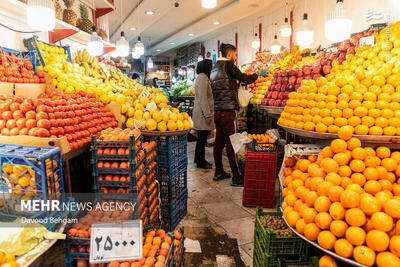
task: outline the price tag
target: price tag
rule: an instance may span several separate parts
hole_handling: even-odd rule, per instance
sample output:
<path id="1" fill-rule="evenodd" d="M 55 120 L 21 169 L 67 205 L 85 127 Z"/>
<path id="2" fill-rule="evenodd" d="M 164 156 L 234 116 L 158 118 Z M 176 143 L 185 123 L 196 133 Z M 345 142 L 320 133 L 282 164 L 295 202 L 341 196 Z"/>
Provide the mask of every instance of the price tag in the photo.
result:
<path id="1" fill-rule="evenodd" d="M 111 75 L 106 65 L 102 62 L 100 63 L 99 63 L 102 70 L 105 74 L 107 77 L 111 77 Z"/>
<path id="2" fill-rule="evenodd" d="M 368 45 L 372 47 L 373 46 L 375 45 L 375 37 L 373 36 L 367 36 L 369 37 L 364 37 L 360 38 L 359 45 L 361 48 L 364 45 Z"/>
<path id="3" fill-rule="evenodd" d="M 141 95 L 140 96 L 148 97 L 148 98 L 152 95 L 145 89 L 143 89 Z"/>
<path id="4" fill-rule="evenodd" d="M 143 232 L 141 220 L 132 220 L 130 221 L 126 221 L 110 223 L 105 223 L 93 224 L 91 229 L 90 252 L 90 264 L 104 263 L 114 261 L 122 261 L 133 260 L 142 258 L 142 240 Z"/>

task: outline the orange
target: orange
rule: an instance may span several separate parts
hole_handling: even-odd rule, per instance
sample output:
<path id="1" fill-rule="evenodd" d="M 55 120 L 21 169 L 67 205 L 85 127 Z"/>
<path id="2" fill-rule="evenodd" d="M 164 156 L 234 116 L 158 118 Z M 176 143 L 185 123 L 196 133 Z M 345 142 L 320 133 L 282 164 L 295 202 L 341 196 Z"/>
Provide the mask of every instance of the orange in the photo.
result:
<path id="1" fill-rule="evenodd" d="M 363 173 L 367 180 L 377 180 L 379 177 L 379 173 L 377 169 L 375 168 L 371 168 L 369 167 L 365 169 Z"/>
<path id="2" fill-rule="evenodd" d="M 316 210 L 313 208 L 308 208 L 304 210 L 303 219 L 304 219 L 306 223 L 310 223 L 314 222 L 314 220 L 317 214 Z"/>
<path id="3" fill-rule="evenodd" d="M 317 191 L 319 184 L 322 184 L 320 183 L 324 182 L 323 178 L 319 177 L 316 177 L 312 178 L 312 179 L 310 183 L 310 189 L 313 191 Z"/>
<path id="4" fill-rule="evenodd" d="M 361 135 L 367 135 L 369 130 L 367 126 L 363 125 L 360 125 L 356 126 L 354 131 L 355 131 L 356 134 Z"/>
<path id="5" fill-rule="evenodd" d="M 365 163 L 361 160 L 355 159 L 357 160 L 352 160 L 350 163 L 350 168 L 353 170 L 351 171 L 358 172 L 363 172 L 365 168 Z"/>
<path id="6" fill-rule="evenodd" d="M 294 210 L 293 207 L 289 206 L 287 207 L 283 210 L 283 216 L 286 217 L 287 217 L 287 216 L 290 212 Z"/>
<path id="7" fill-rule="evenodd" d="M 334 155 L 333 159 L 341 166 L 347 165 L 347 164 L 349 160 L 348 156 L 345 153 L 341 152 L 342 153 L 338 153 Z"/>
<path id="8" fill-rule="evenodd" d="M 309 166 L 307 171 L 309 175 L 313 175 L 312 174 L 315 170 L 319 168 L 319 165 L 315 163 L 311 163 Z"/>
<path id="9" fill-rule="evenodd" d="M 373 250 L 365 246 L 358 246 L 354 249 L 353 254 L 353 256 L 356 261 L 361 264 L 365 265 L 370 266 L 374 265 L 375 261 L 376 254 L 375 253 Z"/>
<path id="10" fill-rule="evenodd" d="M 326 173 L 335 172 L 337 172 L 339 168 L 339 167 L 338 163 L 334 160 L 330 158 L 324 158 L 321 162 L 321 166 Z"/>
<path id="11" fill-rule="evenodd" d="M 352 150 L 358 147 L 361 147 L 361 141 L 357 138 L 354 137 L 350 138 L 347 142 L 347 148 L 350 150 Z"/>
<path id="12" fill-rule="evenodd" d="M 288 205 L 293 207 L 297 199 L 295 195 L 294 194 L 290 194 L 284 198 L 284 200 Z"/>
<path id="13" fill-rule="evenodd" d="M 376 261 L 377 267 L 395 267 L 400 266 L 400 261 L 399 257 L 392 253 L 388 252 L 382 252 L 377 254 Z"/>
<path id="14" fill-rule="evenodd" d="M 335 203 L 332 203 L 329 209 L 329 213 L 332 217 L 333 219 L 338 220 L 342 220 L 345 216 L 345 210 L 341 203 L 337 202 L 333 202 Z"/>
<path id="15" fill-rule="evenodd" d="M 400 196 L 400 184 L 393 184 L 393 192 L 395 196 Z"/>
<path id="16" fill-rule="evenodd" d="M 383 135 L 383 129 L 381 127 L 377 126 L 374 126 L 369 129 L 369 134 L 372 135 Z"/>
<path id="17" fill-rule="evenodd" d="M 346 223 L 344 221 L 340 220 L 334 220 L 333 222 L 332 220 L 330 227 L 330 231 L 337 237 L 344 237 L 345 235 L 345 233 L 348 227 Z"/>
<path id="18" fill-rule="evenodd" d="M 367 152 L 368 156 L 376 156 L 376 153 L 374 149 L 370 147 L 364 147 L 365 151 Z"/>
<path id="19" fill-rule="evenodd" d="M 310 166 L 311 162 L 306 159 L 301 159 L 297 161 L 296 166 L 299 169 L 303 172 L 307 171 L 309 166 Z"/>
<path id="20" fill-rule="evenodd" d="M 366 180 L 365 176 L 363 174 L 359 173 L 353 173 L 351 176 L 351 178 L 352 182 L 361 186 L 363 186 L 365 184 Z"/>
<path id="21" fill-rule="evenodd" d="M 344 188 L 345 188 L 350 184 L 352 183 L 351 179 L 348 177 L 342 177 L 341 187 Z"/>
<path id="22" fill-rule="evenodd" d="M 364 244 L 366 235 L 365 231 L 361 228 L 360 227 L 350 226 L 346 231 L 345 236 L 346 238 L 351 244 L 356 246 Z"/>
<path id="23" fill-rule="evenodd" d="M 399 219 L 396 223 L 395 229 L 396 231 L 396 235 L 400 235 L 400 221 Z"/>
<path id="24" fill-rule="evenodd" d="M 320 229 L 313 223 L 308 223 L 304 228 L 304 234 L 306 238 L 312 241 L 316 241 L 320 232 Z"/>
<path id="25" fill-rule="evenodd" d="M 347 144 L 346 141 L 339 139 L 334 139 L 331 143 L 331 150 L 335 153 L 345 152 L 347 148 Z"/>
<path id="26" fill-rule="evenodd" d="M 384 232 L 379 230 L 372 230 L 368 232 L 366 238 L 366 242 L 367 246 L 375 251 L 379 252 L 384 251 L 388 248 L 390 240 L 388 235 Z"/>
<path id="27" fill-rule="evenodd" d="M 339 174 L 335 173 L 331 172 L 333 173 L 328 173 L 325 177 L 325 181 L 326 181 L 332 184 L 333 185 L 339 185 L 341 182 L 341 178 Z"/>
<path id="28" fill-rule="evenodd" d="M 389 180 L 389 174 L 386 168 L 385 168 L 381 166 L 377 166 L 376 168 L 379 174 L 379 179 L 385 179 Z"/>
<path id="29" fill-rule="evenodd" d="M 316 215 L 315 220 L 316 225 L 321 229 L 329 229 L 330 225 L 332 221 L 332 219 L 330 215 L 326 212 L 321 212 Z"/>
<path id="30" fill-rule="evenodd" d="M 345 190 L 343 191 L 340 197 L 340 201 L 344 208 L 353 208 L 358 206 L 360 198 L 358 193 L 354 191 L 345 189 L 347 190 Z"/>
<path id="31" fill-rule="evenodd" d="M 375 123 L 375 119 L 373 117 L 369 116 L 366 116 L 362 117 L 361 121 L 362 125 L 369 127 L 373 126 Z"/>
<path id="32" fill-rule="evenodd" d="M 380 165 L 381 160 L 376 156 L 367 156 L 367 157 L 364 162 L 367 167 L 371 167 L 374 168 Z"/>
<path id="33" fill-rule="evenodd" d="M 394 151 L 393 153 L 392 151 L 391 158 L 395 159 L 398 164 L 400 164 L 400 152 L 398 151 Z"/>
<path id="34" fill-rule="evenodd" d="M 351 155 L 353 159 L 363 160 L 368 156 L 366 151 L 362 148 L 360 147 L 356 147 L 358 148 L 354 148 L 351 152 Z"/>
<path id="35" fill-rule="evenodd" d="M 385 158 L 381 161 L 381 165 L 388 171 L 392 171 L 396 170 L 398 164 L 396 160 L 392 158 Z"/>
<path id="36" fill-rule="evenodd" d="M 337 265 L 334 259 L 331 257 L 327 255 L 325 255 L 321 257 L 319 261 L 318 265 L 322 267 L 337 267 Z"/>
<path id="37" fill-rule="evenodd" d="M 369 216 L 376 212 L 377 212 L 380 210 L 380 206 L 376 198 L 372 197 L 362 197 L 360 200 L 360 207 L 363 212 Z"/>
<path id="38" fill-rule="evenodd" d="M 389 245 L 390 251 L 396 255 L 396 256 L 400 256 L 400 235 L 396 235 L 392 237 L 391 237 Z"/>
<path id="39" fill-rule="evenodd" d="M 392 191 L 393 186 L 391 181 L 390 181 L 386 179 L 382 179 L 380 180 L 379 181 L 379 182 L 382 188 L 382 190 L 385 190 Z"/>
<path id="40" fill-rule="evenodd" d="M 371 217 L 371 222 L 373 226 L 376 230 L 380 230 L 385 232 L 389 232 L 393 227 L 393 220 L 390 216 L 383 212 L 375 212 Z"/>
<path id="41" fill-rule="evenodd" d="M 338 174 L 343 177 L 347 177 L 351 176 L 352 172 L 350 167 L 346 165 L 344 166 L 340 166 L 339 169 Z"/>
<path id="42" fill-rule="evenodd" d="M 352 137 L 354 130 L 355 129 L 351 126 L 344 126 L 339 129 L 338 134 L 339 138 L 343 140 L 348 140 Z"/>
<path id="43" fill-rule="evenodd" d="M 347 186 L 346 189 L 347 190 L 351 190 L 358 193 L 358 194 L 362 194 L 366 192 L 365 191 L 360 185 L 356 184 L 351 184 Z"/>
<path id="44" fill-rule="evenodd" d="M 364 190 L 372 195 L 374 195 L 380 191 L 381 191 L 382 187 L 379 182 L 378 182 L 374 180 L 370 180 L 369 182 L 368 180 L 364 186 Z"/>
<path id="45" fill-rule="evenodd" d="M 387 214 L 393 218 L 398 219 L 400 218 L 400 200 L 396 199 L 391 199 L 387 201 L 386 201 L 384 205 L 384 210 Z"/>
<path id="46" fill-rule="evenodd" d="M 315 201 L 314 206 L 315 210 L 319 212 L 326 212 L 328 211 L 331 204 L 331 202 L 328 197 L 324 196 L 319 196 Z"/>
<path id="47" fill-rule="evenodd" d="M 332 158 L 334 154 L 333 153 L 330 146 L 327 146 L 325 147 L 321 150 L 319 154 L 324 158 Z"/>
<path id="48" fill-rule="evenodd" d="M 329 231 L 321 231 L 318 236 L 317 241 L 319 245 L 323 248 L 330 250 L 333 249 L 334 246 L 336 241 L 336 237 Z"/>
<path id="49" fill-rule="evenodd" d="M 337 240 L 334 246 L 334 249 L 336 253 L 340 256 L 347 258 L 349 258 L 352 256 L 353 252 L 353 246 L 345 239 L 341 239 Z"/>
<path id="50" fill-rule="evenodd" d="M 345 214 L 345 219 L 348 225 L 349 224 L 351 226 L 360 226 L 364 225 L 366 221 L 366 217 L 364 213 L 361 209 L 357 208 L 351 208 L 347 210 Z"/>
<path id="51" fill-rule="evenodd" d="M 381 146 L 376 149 L 377 156 L 382 159 L 385 158 L 386 158 L 390 157 L 391 153 L 389 148 Z"/>
<path id="52" fill-rule="evenodd" d="M 299 234 L 304 234 L 304 230 L 306 223 L 304 219 L 299 219 L 296 223 L 296 228 L 297 232 L 301 233 Z"/>
<path id="53" fill-rule="evenodd" d="M 300 216 L 298 212 L 296 211 L 292 211 L 285 217 L 288 223 L 291 227 L 295 227 L 296 223 L 300 218 Z"/>
<path id="54" fill-rule="evenodd" d="M 328 198 L 333 202 L 339 202 L 340 200 L 340 196 L 343 192 L 345 190 L 341 187 L 337 185 L 330 187 L 328 191 Z"/>
<path id="55" fill-rule="evenodd" d="M 306 194 L 305 198 L 305 202 L 309 207 L 313 207 L 315 201 L 318 196 L 318 194 L 314 191 L 310 191 Z"/>

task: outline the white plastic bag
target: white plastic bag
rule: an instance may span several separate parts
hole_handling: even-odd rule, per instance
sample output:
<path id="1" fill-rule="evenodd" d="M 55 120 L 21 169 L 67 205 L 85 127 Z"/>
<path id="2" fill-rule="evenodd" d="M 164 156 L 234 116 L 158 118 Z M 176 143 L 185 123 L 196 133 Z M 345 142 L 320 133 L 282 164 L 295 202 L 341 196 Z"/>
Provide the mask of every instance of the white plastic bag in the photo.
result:
<path id="1" fill-rule="evenodd" d="M 238 91 L 238 99 L 240 107 L 245 108 L 243 107 L 247 107 L 253 95 L 250 91 L 246 90 L 243 86 L 241 86 Z"/>
<path id="2" fill-rule="evenodd" d="M 247 132 L 242 132 L 244 133 L 236 133 L 230 136 L 231 143 L 235 153 L 238 153 L 241 149 L 246 143 L 250 143 L 252 140 L 248 138 L 248 136 Z"/>

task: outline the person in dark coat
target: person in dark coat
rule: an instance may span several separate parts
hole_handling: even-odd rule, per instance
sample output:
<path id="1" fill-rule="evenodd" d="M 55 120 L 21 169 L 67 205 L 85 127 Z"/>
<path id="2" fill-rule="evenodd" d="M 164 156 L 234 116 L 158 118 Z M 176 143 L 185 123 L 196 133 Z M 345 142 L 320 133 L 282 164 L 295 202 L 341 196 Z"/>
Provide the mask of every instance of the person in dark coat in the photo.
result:
<path id="1" fill-rule="evenodd" d="M 225 144 L 232 173 L 232 186 L 243 186 L 244 181 L 242 173 L 240 174 L 235 153 L 230 140 L 230 136 L 236 132 L 237 112 L 239 109 L 238 96 L 239 82 L 247 84 L 253 83 L 258 79 L 258 74 L 247 75 L 242 73 L 236 66 L 234 62 L 237 60 L 237 50 L 235 46 L 222 43 L 220 49 L 223 58 L 219 58 L 213 68 L 210 77 L 214 99 L 214 120 L 216 127 L 216 137 L 213 150 L 216 169 L 215 170 L 214 180 L 220 180 L 229 178 L 230 174 L 224 171 L 222 161 L 222 152 Z"/>
<path id="2" fill-rule="evenodd" d="M 131 80 L 136 80 L 138 84 L 140 81 L 140 77 L 137 73 L 133 73 L 131 78 L 133 79 Z"/>
<path id="3" fill-rule="evenodd" d="M 214 104 L 211 85 L 209 78 L 212 68 L 212 61 L 207 59 L 198 62 L 196 72 L 198 76 L 197 77 L 195 83 L 195 97 L 192 120 L 193 118 L 194 128 L 197 132 L 197 140 L 195 152 L 195 156 L 194 160 L 197 165 L 197 168 L 212 169 L 212 164 L 205 160 L 205 149 L 208 135 L 210 131 L 214 129 L 214 122 L 213 118 L 214 114 Z"/>

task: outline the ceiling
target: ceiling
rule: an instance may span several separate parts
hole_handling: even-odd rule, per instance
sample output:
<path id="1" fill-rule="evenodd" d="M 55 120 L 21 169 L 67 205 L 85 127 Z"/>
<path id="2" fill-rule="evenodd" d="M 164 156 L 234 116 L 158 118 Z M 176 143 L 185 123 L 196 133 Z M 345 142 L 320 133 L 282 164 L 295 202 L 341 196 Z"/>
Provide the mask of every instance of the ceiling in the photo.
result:
<path id="1" fill-rule="evenodd" d="M 111 41 L 114 42 L 120 38 L 120 32 L 124 31 L 126 38 L 130 43 L 133 48 L 139 33 L 146 48 L 147 54 L 155 55 L 160 54 L 166 55 L 170 51 L 178 47 L 198 41 L 206 40 L 228 26 L 242 19 L 272 8 L 272 7 L 282 3 L 282 0 L 218 0 L 218 4 L 216 8 L 212 9 L 206 9 L 201 7 L 201 0 L 115 0 L 116 10 L 110 14 L 109 19 Z M 148 15 L 144 13 L 151 10 L 156 13 L 153 15 Z M 219 21 L 220 25 L 214 25 L 213 21 Z M 174 2 L 179 2 L 179 7 L 174 6 Z M 130 30 L 134 26 L 136 30 Z"/>

